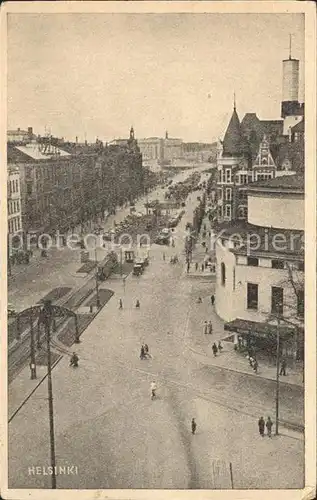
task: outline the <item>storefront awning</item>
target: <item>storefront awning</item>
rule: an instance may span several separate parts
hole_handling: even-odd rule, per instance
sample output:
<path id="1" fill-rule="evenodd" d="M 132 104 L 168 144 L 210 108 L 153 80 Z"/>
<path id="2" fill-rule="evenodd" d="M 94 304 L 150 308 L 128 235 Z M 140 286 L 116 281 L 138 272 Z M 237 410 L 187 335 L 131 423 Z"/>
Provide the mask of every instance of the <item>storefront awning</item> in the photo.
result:
<path id="1" fill-rule="evenodd" d="M 251 335 L 255 337 L 267 338 L 270 337 L 276 338 L 278 331 L 277 329 L 279 328 L 280 338 L 285 340 L 289 338 L 294 336 L 301 328 L 299 330 L 295 327 L 289 327 L 284 325 L 280 325 L 279 327 L 275 324 L 271 324 L 251 321 L 237 318 L 235 320 L 225 323 L 224 328 L 225 330 L 237 333 L 241 335 Z"/>

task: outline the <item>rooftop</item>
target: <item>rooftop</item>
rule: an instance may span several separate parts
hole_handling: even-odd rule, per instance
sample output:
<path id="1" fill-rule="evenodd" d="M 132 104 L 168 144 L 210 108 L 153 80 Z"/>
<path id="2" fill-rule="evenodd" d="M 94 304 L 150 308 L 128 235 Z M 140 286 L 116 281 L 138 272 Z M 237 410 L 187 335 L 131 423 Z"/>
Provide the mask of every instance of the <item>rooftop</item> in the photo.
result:
<path id="1" fill-rule="evenodd" d="M 230 156 L 237 156 L 241 155 L 241 150 L 242 136 L 241 127 L 238 115 L 235 106 L 228 126 L 223 140 L 223 156 L 229 155 Z"/>

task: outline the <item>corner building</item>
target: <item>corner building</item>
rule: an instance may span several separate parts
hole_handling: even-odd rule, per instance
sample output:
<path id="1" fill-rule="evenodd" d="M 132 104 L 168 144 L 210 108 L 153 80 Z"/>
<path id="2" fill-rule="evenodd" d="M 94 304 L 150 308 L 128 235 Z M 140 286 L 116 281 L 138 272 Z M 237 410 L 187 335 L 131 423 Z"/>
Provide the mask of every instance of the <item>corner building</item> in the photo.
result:
<path id="1" fill-rule="evenodd" d="M 244 221 L 224 222 L 217 227 L 216 258 L 217 263 L 216 284 L 216 310 L 218 315 L 226 321 L 225 329 L 244 337 L 267 350 L 269 346 L 274 351 L 276 345 L 277 323 L 277 314 L 281 317 L 280 329 L 283 355 L 298 359 L 303 356 L 304 334 L 304 176 L 300 174 L 257 182 L 245 187 L 248 204 L 248 219 Z"/>

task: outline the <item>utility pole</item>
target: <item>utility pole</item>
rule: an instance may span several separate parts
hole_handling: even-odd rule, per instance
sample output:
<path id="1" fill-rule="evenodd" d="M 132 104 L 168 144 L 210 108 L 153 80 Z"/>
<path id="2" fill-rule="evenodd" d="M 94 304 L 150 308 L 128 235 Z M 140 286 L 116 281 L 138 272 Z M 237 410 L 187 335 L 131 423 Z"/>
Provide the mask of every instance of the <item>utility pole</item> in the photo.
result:
<path id="1" fill-rule="evenodd" d="M 277 322 L 277 335 L 276 364 L 276 415 L 275 430 L 275 434 L 278 435 L 279 419 L 279 379 L 280 357 L 280 305 L 278 309 Z"/>
<path id="2" fill-rule="evenodd" d="M 52 381 L 51 374 L 51 357 L 50 334 L 50 330 L 52 314 L 50 301 L 44 304 L 45 322 L 46 335 L 47 345 L 47 367 L 48 389 L 49 418 L 50 440 L 50 449 L 51 459 L 50 464 L 52 468 L 52 473 L 51 477 L 52 483 L 52 489 L 56 489 L 56 466 L 55 447 L 54 424 L 53 401 Z"/>
<path id="3" fill-rule="evenodd" d="M 97 250 L 95 247 L 95 262 L 96 270 L 95 274 L 96 286 L 96 303 L 98 310 L 100 307 L 100 302 L 99 289 L 98 274 L 97 257 Z"/>

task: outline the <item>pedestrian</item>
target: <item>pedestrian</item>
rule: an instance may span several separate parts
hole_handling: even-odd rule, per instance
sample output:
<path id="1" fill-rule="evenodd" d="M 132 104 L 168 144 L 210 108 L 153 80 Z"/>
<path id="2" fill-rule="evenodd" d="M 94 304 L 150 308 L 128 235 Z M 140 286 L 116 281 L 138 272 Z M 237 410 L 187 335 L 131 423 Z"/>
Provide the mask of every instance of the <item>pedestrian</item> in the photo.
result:
<path id="1" fill-rule="evenodd" d="M 211 296 L 211 302 L 212 306 L 214 306 L 215 300 L 215 296 L 213 293 Z"/>
<path id="2" fill-rule="evenodd" d="M 195 419 L 196 418 L 192 418 L 191 425 L 192 434 L 194 435 L 196 431 L 197 425 Z"/>
<path id="3" fill-rule="evenodd" d="M 257 374 L 258 372 L 258 363 L 256 359 L 254 359 L 253 362 L 253 366 L 252 366 L 255 373 Z"/>
<path id="4" fill-rule="evenodd" d="M 119 309 L 122 309 L 123 308 L 123 304 L 122 299 L 119 299 Z"/>
<path id="5" fill-rule="evenodd" d="M 286 376 L 286 360 L 284 359 L 282 359 L 280 373 L 280 375 Z"/>
<path id="6" fill-rule="evenodd" d="M 145 358 L 145 348 L 143 344 L 142 344 L 140 352 L 140 358 L 141 360 Z"/>
<path id="7" fill-rule="evenodd" d="M 76 353 L 74 351 L 73 353 L 70 360 L 70 366 L 77 367 L 78 367 L 78 363 L 79 359 Z"/>
<path id="8" fill-rule="evenodd" d="M 195 265 L 195 269 L 197 272 L 198 268 L 198 262 L 196 262 Z"/>
<path id="9" fill-rule="evenodd" d="M 220 340 L 219 339 L 218 346 L 218 350 L 221 354 L 221 352 L 223 348 L 223 347 Z"/>
<path id="10" fill-rule="evenodd" d="M 146 344 L 144 344 L 144 355 L 146 356 L 150 356 L 149 350 L 149 346 Z"/>
<path id="11" fill-rule="evenodd" d="M 213 353 L 215 357 L 216 357 L 218 350 L 216 343 L 213 343 L 212 348 Z"/>
<path id="12" fill-rule="evenodd" d="M 261 416 L 258 422 L 259 432 L 262 438 L 263 437 L 264 437 L 265 422 L 263 418 L 263 416 Z"/>
<path id="13" fill-rule="evenodd" d="M 187 274 L 189 272 L 190 268 L 190 261 L 187 261 Z"/>
<path id="14" fill-rule="evenodd" d="M 213 322 L 209 321 L 208 326 L 208 333 L 211 334 L 213 333 L 213 330 L 212 323 Z"/>
<path id="15" fill-rule="evenodd" d="M 140 304 L 139 300 L 136 300 L 136 306 L 134 307 L 139 308 L 140 308 Z"/>
<path id="16" fill-rule="evenodd" d="M 202 303 L 202 301 L 201 297 L 198 297 L 197 302 L 198 303 Z"/>
<path id="17" fill-rule="evenodd" d="M 266 425 L 268 437 L 272 438 L 271 437 L 271 435 L 273 423 L 270 417 L 270 415 L 267 419 Z"/>
<path id="18" fill-rule="evenodd" d="M 165 261 L 165 256 L 166 258 L 164 251 L 163 253 L 163 261 Z"/>
<path id="19" fill-rule="evenodd" d="M 203 262 L 201 265 L 201 271 L 203 272 L 205 267 Z"/>
<path id="20" fill-rule="evenodd" d="M 206 320 L 204 323 L 204 334 L 208 334 L 208 325 Z"/>

